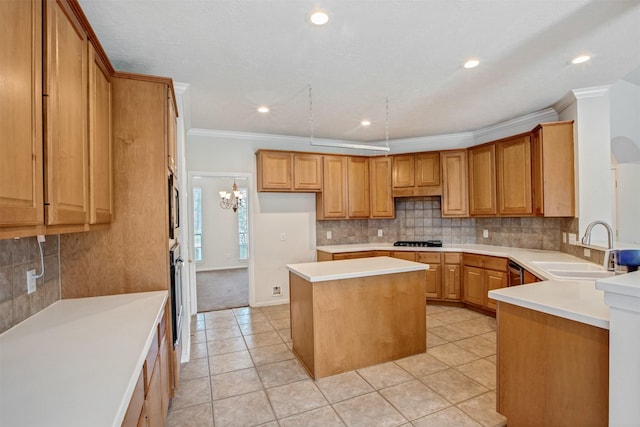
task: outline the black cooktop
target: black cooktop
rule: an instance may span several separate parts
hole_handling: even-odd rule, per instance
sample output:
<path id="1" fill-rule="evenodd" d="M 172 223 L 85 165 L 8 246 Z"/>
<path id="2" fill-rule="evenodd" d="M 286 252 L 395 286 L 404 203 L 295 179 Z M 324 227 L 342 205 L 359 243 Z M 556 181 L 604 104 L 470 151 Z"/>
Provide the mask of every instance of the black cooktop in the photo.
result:
<path id="1" fill-rule="evenodd" d="M 443 244 L 441 240 L 428 240 L 424 241 L 398 241 L 393 244 L 395 246 L 418 247 L 442 247 Z"/>

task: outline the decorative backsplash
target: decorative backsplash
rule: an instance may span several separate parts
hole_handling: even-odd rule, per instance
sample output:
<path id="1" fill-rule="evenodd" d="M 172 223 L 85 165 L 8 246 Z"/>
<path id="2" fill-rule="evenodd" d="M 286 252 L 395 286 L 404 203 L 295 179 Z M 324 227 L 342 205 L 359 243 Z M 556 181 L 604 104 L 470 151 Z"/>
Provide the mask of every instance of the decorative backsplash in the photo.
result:
<path id="1" fill-rule="evenodd" d="M 31 269 L 35 269 L 37 274 L 41 274 L 40 254 L 36 237 L 0 240 L 0 334 L 18 323 L 35 314 L 60 299 L 59 246 L 59 235 L 47 236 L 43 248 L 45 271 L 45 276 L 36 280 L 37 290 L 31 294 L 27 293 L 26 272 Z"/>

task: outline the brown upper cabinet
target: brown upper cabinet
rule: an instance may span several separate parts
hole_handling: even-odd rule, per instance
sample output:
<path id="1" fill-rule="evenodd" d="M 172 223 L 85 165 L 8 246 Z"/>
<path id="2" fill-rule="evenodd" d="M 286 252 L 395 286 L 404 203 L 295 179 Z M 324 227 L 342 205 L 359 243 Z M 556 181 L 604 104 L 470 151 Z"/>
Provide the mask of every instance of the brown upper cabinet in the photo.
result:
<path id="1" fill-rule="evenodd" d="M 395 205 L 392 192 L 392 156 L 382 156 L 380 157 L 373 157 L 369 159 L 370 181 L 370 189 L 371 207 L 370 218 L 395 218 Z"/>
<path id="2" fill-rule="evenodd" d="M 574 145 L 573 134 L 573 121 L 564 121 L 564 122 L 542 123 L 532 131 L 533 197 L 533 213 L 540 216 L 553 217 L 570 217 L 575 215 Z"/>
<path id="3" fill-rule="evenodd" d="M 45 132 L 45 171 L 46 183 L 45 187 L 46 225 L 86 224 L 89 218 L 88 131 L 88 37 L 68 3 L 64 1 L 44 1 L 45 9 L 45 43 L 44 114 L 46 119 Z"/>
<path id="4" fill-rule="evenodd" d="M 309 192 L 317 192 L 322 190 L 323 170 L 322 155 L 307 153 L 295 153 L 283 151 L 260 150 L 256 153 L 257 159 L 258 191 L 264 192 L 269 191 L 286 192 L 290 191 Z"/>
<path id="5" fill-rule="evenodd" d="M 525 134 L 512 137 L 496 142 L 496 164 L 497 168 L 496 179 L 498 207 L 498 214 L 505 216 L 530 216 L 532 212 L 532 184 L 531 161 L 531 141 L 530 134 Z"/>
<path id="6" fill-rule="evenodd" d="M 497 213 L 496 192 L 495 144 L 491 143 L 473 147 L 468 149 L 468 170 L 469 212 L 471 216 L 495 215 Z"/>
<path id="7" fill-rule="evenodd" d="M 368 218 L 370 215 L 370 210 L 369 159 L 366 157 L 347 157 L 347 182 L 348 218 Z"/>
<path id="8" fill-rule="evenodd" d="M 96 53 L 94 46 L 89 43 L 89 166 L 90 224 L 111 223 L 113 213 L 112 198 L 112 90 L 111 76 L 104 63 Z"/>
<path id="9" fill-rule="evenodd" d="M 323 158 L 323 191 L 316 194 L 316 213 L 317 219 L 346 219 L 348 206 L 347 195 L 348 188 L 347 183 L 348 158 L 344 156 L 325 155 Z"/>
<path id="10" fill-rule="evenodd" d="M 457 150 L 455 151 L 447 151 L 441 153 L 442 176 L 442 216 L 451 217 L 464 217 L 468 216 L 467 164 L 467 154 L 466 150 Z"/>
<path id="11" fill-rule="evenodd" d="M 177 143 L 176 122 L 177 114 L 173 97 L 172 91 L 169 91 L 167 101 L 167 146 L 168 168 L 174 176 L 177 176 Z"/>
<path id="12" fill-rule="evenodd" d="M 0 42 L 0 75 L 12 77 L 3 81 L 0 99 L 0 154 L 0 223 L 0 227 L 18 227 L 42 225 L 44 221 L 43 186 L 42 106 L 42 2 L 38 0 L 2 0 L 0 4 L 0 37 L 4 42 Z M 0 231 L 0 238 L 19 236 L 14 231 L 9 234 Z"/>
<path id="13" fill-rule="evenodd" d="M 440 154 L 437 152 L 430 152 L 426 153 L 416 153 L 397 155 L 393 155 L 393 197 L 429 196 L 436 195 L 440 195 L 442 191 L 440 183 Z"/>

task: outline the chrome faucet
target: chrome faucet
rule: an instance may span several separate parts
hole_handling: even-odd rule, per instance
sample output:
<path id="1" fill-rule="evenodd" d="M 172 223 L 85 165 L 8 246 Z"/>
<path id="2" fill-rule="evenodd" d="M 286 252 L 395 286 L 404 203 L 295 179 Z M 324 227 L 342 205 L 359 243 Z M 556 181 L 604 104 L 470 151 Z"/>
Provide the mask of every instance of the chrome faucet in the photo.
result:
<path id="1" fill-rule="evenodd" d="M 590 245 L 591 235 L 592 229 L 597 225 L 602 225 L 606 228 L 608 236 L 608 248 L 605 252 L 604 263 L 604 268 L 610 271 L 615 271 L 615 251 L 613 251 L 613 229 L 607 222 L 597 220 L 590 223 L 587 227 L 584 235 L 581 240 L 583 244 Z"/>

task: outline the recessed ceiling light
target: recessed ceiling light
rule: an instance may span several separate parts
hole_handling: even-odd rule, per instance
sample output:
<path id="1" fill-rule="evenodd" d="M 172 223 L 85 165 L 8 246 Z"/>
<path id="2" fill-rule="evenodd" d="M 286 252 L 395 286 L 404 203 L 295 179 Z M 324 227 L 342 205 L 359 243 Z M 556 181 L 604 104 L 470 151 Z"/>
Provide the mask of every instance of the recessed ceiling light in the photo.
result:
<path id="1" fill-rule="evenodd" d="M 576 57 L 572 60 L 571 61 L 572 64 L 578 64 L 586 62 L 590 60 L 592 58 L 588 55 L 583 55 Z"/>
<path id="2" fill-rule="evenodd" d="M 469 68 L 473 68 L 479 65 L 479 61 L 475 59 L 471 59 L 464 63 L 464 68 L 471 69 Z"/>
<path id="3" fill-rule="evenodd" d="M 362 120 L 361 123 L 362 126 L 370 126 L 371 124 L 372 123 L 368 120 Z"/>
<path id="4" fill-rule="evenodd" d="M 319 10 L 312 13 L 309 18 L 312 23 L 319 26 L 326 24 L 328 22 L 329 18 L 328 14 L 324 11 Z"/>
<path id="5" fill-rule="evenodd" d="M 268 107 L 264 106 L 259 106 L 261 107 L 258 107 L 257 111 L 261 113 L 268 113 L 270 111 Z"/>

